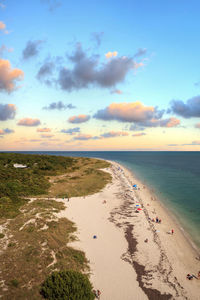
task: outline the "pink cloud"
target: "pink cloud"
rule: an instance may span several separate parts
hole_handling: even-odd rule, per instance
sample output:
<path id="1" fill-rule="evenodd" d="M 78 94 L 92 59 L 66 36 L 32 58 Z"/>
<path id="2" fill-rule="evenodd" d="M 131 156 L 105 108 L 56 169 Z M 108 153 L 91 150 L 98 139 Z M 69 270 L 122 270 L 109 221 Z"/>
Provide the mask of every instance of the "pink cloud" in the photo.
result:
<path id="1" fill-rule="evenodd" d="M 116 57 L 118 53 L 117 51 L 110 52 L 110 51 L 105 54 L 105 55 L 107 59 L 109 58 Z"/>
<path id="2" fill-rule="evenodd" d="M 155 108 L 151 106 L 145 106 L 140 102 L 133 102 L 131 103 L 111 103 L 109 106 L 102 110 L 97 111 L 97 112 L 94 117 L 99 119 L 108 120 L 118 120 L 124 122 L 140 122 L 145 121 L 148 119 L 152 119 L 154 116 L 156 112 Z"/>
<path id="3" fill-rule="evenodd" d="M 133 137 L 138 137 L 146 135 L 146 133 L 135 133 L 137 134 L 132 134 Z"/>
<path id="4" fill-rule="evenodd" d="M 20 80 L 22 80 L 24 75 L 23 71 L 19 69 L 11 69 L 11 65 L 9 61 L 8 60 L 0 59 L 0 90 L 5 90 L 3 91 L 11 92 L 16 89 L 16 86 L 15 81 Z"/>
<path id="5" fill-rule="evenodd" d="M 111 132 L 107 132 L 101 135 L 102 138 L 107 138 L 116 137 L 122 136 L 126 136 L 130 135 L 126 132 L 118 131 L 109 131 Z"/>
<path id="6" fill-rule="evenodd" d="M 49 134 L 41 134 L 41 138 L 50 138 L 54 136 L 55 135 Z"/>
<path id="7" fill-rule="evenodd" d="M 5 22 L 4 24 L 1 20 L 0 23 L 0 30 L 5 30 L 6 27 Z"/>
<path id="8" fill-rule="evenodd" d="M 41 124 L 39 123 L 41 123 L 39 119 L 24 118 L 24 119 L 19 120 L 19 123 L 18 121 L 17 125 L 24 126 L 28 126 L 32 127 L 33 126 L 37 126 Z"/>
<path id="9" fill-rule="evenodd" d="M 123 93 L 121 90 L 117 89 L 114 90 L 113 91 L 112 89 L 111 94 L 118 94 L 119 95 Z"/>
<path id="10" fill-rule="evenodd" d="M 0 21 L 0 32 L 1 30 L 4 34 L 8 34 L 9 32 L 6 28 L 6 24 L 2 21 Z"/>
<path id="11" fill-rule="evenodd" d="M 172 117 L 168 119 L 170 120 L 166 123 L 166 127 L 168 128 L 175 127 L 180 124 L 180 120 L 176 118 Z"/>
<path id="12" fill-rule="evenodd" d="M 38 127 L 37 132 L 51 132 L 51 129 L 49 128 L 39 128 Z"/>
<path id="13" fill-rule="evenodd" d="M 98 110 L 94 116 L 94 118 L 100 119 L 105 121 L 109 121 L 114 120 L 122 122 L 132 122 L 136 128 L 138 126 L 143 127 L 174 127 L 180 124 L 180 120 L 172 117 L 166 119 L 162 119 L 163 113 L 164 115 L 164 110 L 160 110 L 156 107 L 143 105 L 141 102 L 134 102 L 130 103 L 112 103 L 104 109 Z"/>
<path id="14" fill-rule="evenodd" d="M 200 129 L 200 123 L 197 123 L 195 126 L 195 127 Z"/>
<path id="15" fill-rule="evenodd" d="M 81 114 L 83 115 L 73 116 L 68 119 L 68 122 L 73 123 L 82 123 L 87 121 L 91 118 L 89 117 L 91 116 L 87 115 Z"/>
<path id="16" fill-rule="evenodd" d="M 74 136 L 74 140 L 88 140 L 93 138 L 92 135 L 86 134 L 81 134 L 77 135 L 75 138 Z"/>

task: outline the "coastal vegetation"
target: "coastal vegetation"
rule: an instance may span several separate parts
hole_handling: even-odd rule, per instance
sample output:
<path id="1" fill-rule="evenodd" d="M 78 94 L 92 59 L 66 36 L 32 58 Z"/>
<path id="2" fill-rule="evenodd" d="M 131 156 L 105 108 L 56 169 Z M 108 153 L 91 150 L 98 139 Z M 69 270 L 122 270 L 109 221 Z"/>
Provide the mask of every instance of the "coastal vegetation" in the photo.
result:
<path id="1" fill-rule="evenodd" d="M 60 197 L 83 196 L 97 192 L 103 188 L 104 186 L 111 178 L 109 174 L 98 169 L 104 168 L 109 165 L 107 162 L 95 159 L 85 158 L 77 158 L 57 156 L 21 154 L 17 153 L 0 153 L 0 217 L 11 218 L 15 217 L 19 212 L 19 208 L 27 202 L 26 198 L 30 198 L 32 196 L 39 196 Z M 26 168 L 14 167 L 15 164 L 24 166 Z"/>
<path id="2" fill-rule="evenodd" d="M 102 189 L 111 179 L 109 174 L 98 169 L 109 167 L 108 163 L 97 159 L 58 157 L 54 156 L 12 154 L 10 153 L 0 153 L 0 225 L 1 229 L 0 238 L 0 248 L 1 252 L 0 259 L 1 270 L 0 279 L 0 286 L 2 299 L 42 299 L 44 294 L 40 293 L 41 289 L 41 285 L 54 271 L 63 272 L 71 270 L 80 273 L 84 273 L 87 277 L 89 273 L 88 263 L 84 253 L 71 247 L 71 242 L 77 239 L 75 235 L 76 229 L 75 224 L 65 218 L 59 218 L 58 215 L 61 210 L 65 209 L 65 204 L 58 199 L 54 200 L 51 196 L 58 197 L 62 197 L 82 196 L 96 192 Z M 27 167 L 21 168 L 15 168 L 14 164 L 22 165 Z M 78 299 L 94 299 L 93 298 L 83 298 Z M 34 196 L 34 201 L 30 200 Z M 90 289 L 90 285 L 86 287 Z"/>
<path id="3" fill-rule="evenodd" d="M 85 275 L 75 271 L 69 270 L 70 271 L 56 272 L 52 273 L 45 281 L 42 286 L 41 293 L 46 299 L 53 300 L 55 299 L 60 300 L 66 299 L 69 300 L 92 300 L 96 297 L 92 291 L 92 286 L 88 279 L 89 278 Z"/>

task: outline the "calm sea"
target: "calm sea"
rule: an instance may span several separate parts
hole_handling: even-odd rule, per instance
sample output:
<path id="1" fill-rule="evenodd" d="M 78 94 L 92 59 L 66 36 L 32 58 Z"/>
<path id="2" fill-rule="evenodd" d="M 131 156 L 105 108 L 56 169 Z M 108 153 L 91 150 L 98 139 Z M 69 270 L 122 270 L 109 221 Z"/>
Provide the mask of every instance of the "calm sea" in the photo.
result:
<path id="1" fill-rule="evenodd" d="M 122 151 L 113 151 L 103 152 L 99 151 L 79 152 L 58 152 L 54 151 L 48 152 L 38 152 L 22 152 L 25 153 L 33 153 L 54 155 L 63 156 L 70 156 L 97 157 L 112 160 L 118 162 L 133 171 L 137 177 L 151 188 L 152 188 L 160 200 L 169 210 L 192 239 L 200 249 L 200 152 L 136 152 L 132 151 L 128 152 Z"/>

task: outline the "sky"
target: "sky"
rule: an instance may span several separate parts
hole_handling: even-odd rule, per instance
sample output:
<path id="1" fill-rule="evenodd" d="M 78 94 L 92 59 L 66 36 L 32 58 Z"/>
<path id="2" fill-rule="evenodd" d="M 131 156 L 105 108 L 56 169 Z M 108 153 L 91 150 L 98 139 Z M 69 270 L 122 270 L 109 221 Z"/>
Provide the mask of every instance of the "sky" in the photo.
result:
<path id="1" fill-rule="evenodd" d="M 79 151 L 91 150 L 199 151 L 200 147 L 200 20 L 199 16 L 200 2 L 195 0 L 170 0 L 166 1 L 150 0 L 125 0 L 121 1 L 99 0 L 72 1 L 64 0 L 40 0 L 28 1 L 0 0 L 0 151 L 33 150 Z"/>

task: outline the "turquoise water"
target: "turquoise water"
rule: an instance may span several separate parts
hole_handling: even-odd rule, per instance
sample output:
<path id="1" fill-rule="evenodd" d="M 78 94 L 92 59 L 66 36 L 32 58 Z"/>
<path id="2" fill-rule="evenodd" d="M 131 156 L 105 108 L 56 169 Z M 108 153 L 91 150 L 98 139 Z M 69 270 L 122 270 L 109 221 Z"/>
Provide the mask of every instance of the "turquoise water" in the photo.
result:
<path id="1" fill-rule="evenodd" d="M 25 152 L 28 153 L 36 153 L 53 155 L 72 156 L 97 157 L 112 160 L 120 163 L 131 170 L 137 177 L 151 188 L 153 188 L 155 193 L 166 207 L 172 212 L 186 232 L 188 232 L 195 244 L 200 248 L 200 152 L 127 152 L 123 151 L 93 152 L 55 152 Z"/>

